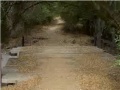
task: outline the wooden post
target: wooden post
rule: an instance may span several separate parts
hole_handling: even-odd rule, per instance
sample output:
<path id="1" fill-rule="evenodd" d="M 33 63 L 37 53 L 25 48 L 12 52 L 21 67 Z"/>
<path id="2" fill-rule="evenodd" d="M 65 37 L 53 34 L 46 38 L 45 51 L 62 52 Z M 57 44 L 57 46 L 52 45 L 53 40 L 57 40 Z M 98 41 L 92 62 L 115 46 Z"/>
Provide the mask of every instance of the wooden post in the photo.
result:
<path id="1" fill-rule="evenodd" d="M 22 36 L 22 46 L 24 46 L 24 36 Z"/>
<path id="2" fill-rule="evenodd" d="M 97 35 L 96 39 L 97 37 L 96 44 L 100 49 L 102 45 L 101 42 L 101 32 L 100 30 L 97 34 Z"/>

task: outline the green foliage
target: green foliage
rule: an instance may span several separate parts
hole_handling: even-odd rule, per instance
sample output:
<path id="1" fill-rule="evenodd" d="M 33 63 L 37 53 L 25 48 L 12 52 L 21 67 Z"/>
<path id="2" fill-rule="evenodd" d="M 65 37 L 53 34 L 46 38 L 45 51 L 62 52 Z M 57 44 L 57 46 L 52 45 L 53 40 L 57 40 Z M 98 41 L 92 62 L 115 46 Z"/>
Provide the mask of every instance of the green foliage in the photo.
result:
<path id="1" fill-rule="evenodd" d="M 41 23 L 41 25 L 50 23 L 55 15 L 56 15 L 57 11 L 56 13 L 57 10 L 56 9 L 57 3 L 55 2 L 42 2 L 32 8 L 28 10 L 22 15 L 23 19 L 25 26 L 24 24 L 25 28 L 25 32 L 30 32 L 30 29 L 28 29 L 36 25 L 40 25 Z"/>
<path id="2" fill-rule="evenodd" d="M 116 39 L 115 40 L 117 44 L 117 48 L 120 52 L 120 35 L 116 35 Z M 115 65 L 120 66 L 120 54 L 118 52 L 118 56 L 116 62 L 115 60 Z"/>
<path id="3" fill-rule="evenodd" d="M 2 13 L 1 18 L 2 20 L 1 24 L 2 22 L 2 42 L 8 39 L 8 37 L 11 33 L 13 31 L 18 36 L 17 34 L 21 34 L 16 30 L 15 32 L 15 30 L 19 25 L 19 24 L 24 23 L 24 25 L 21 25 L 21 26 L 26 29 L 22 30 L 23 31 L 24 31 L 24 33 L 28 32 L 30 32 L 30 29 L 34 26 L 39 24 L 43 25 L 44 24 L 50 23 L 52 20 L 54 16 L 58 15 L 59 12 L 58 11 L 56 7 L 58 6 L 58 3 L 56 2 L 36 2 L 38 1 L 32 2 L 18 2 L 20 1 L 11 2 L 7 1 L 9 2 L 2 2 Z M 12 24 L 12 31 L 10 31 L 8 26 L 7 25 L 8 21 L 7 23 L 7 19 L 8 18 L 11 20 Z M 9 13 L 12 14 L 12 17 L 7 17 Z M 23 33 L 23 32 L 22 32 L 21 36 Z M 37 3 L 39 4 L 36 4 Z"/>
<path id="4" fill-rule="evenodd" d="M 119 66 L 120 68 L 120 55 L 118 55 L 117 60 L 116 58 L 114 66 Z"/>
<path id="5" fill-rule="evenodd" d="M 91 16 L 95 15 L 95 11 L 94 13 L 95 9 L 94 10 L 93 6 L 92 2 L 68 2 L 68 5 L 64 7 L 66 8 L 64 9 L 62 15 L 64 19 L 64 16 L 68 17 L 66 16 L 69 15 L 68 18 L 65 19 L 68 20 L 69 19 L 70 21 L 70 17 L 72 19 L 71 23 L 72 21 L 76 23 L 80 21 L 82 18 L 83 21 L 87 19 L 90 19 L 91 17 Z"/>
<path id="6" fill-rule="evenodd" d="M 76 28 L 77 24 L 81 23 L 82 24 L 86 24 L 87 20 L 88 20 L 93 16 L 96 14 L 96 12 L 95 14 L 96 9 L 94 9 L 93 3 L 88 1 L 89 2 L 82 2 L 78 1 L 80 2 L 61 2 L 62 11 L 61 12 L 61 16 L 63 19 L 63 21 L 64 19 L 66 23 L 65 30 L 69 29 L 67 30 L 69 31 L 73 30 L 73 32 L 77 29 L 79 28 Z M 78 31 L 81 30 L 80 28 Z"/>
<path id="7" fill-rule="evenodd" d="M 54 16 L 52 11 L 54 11 L 53 8 L 54 5 L 52 5 L 54 4 L 49 2 L 45 3 L 41 2 L 43 3 L 41 3 L 38 5 L 30 9 L 26 12 L 24 13 L 23 17 L 26 22 L 27 23 L 31 25 L 32 23 L 32 25 L 37 24 L 43 24 L 47 23 L 51 21 L 53 17 Z"/>

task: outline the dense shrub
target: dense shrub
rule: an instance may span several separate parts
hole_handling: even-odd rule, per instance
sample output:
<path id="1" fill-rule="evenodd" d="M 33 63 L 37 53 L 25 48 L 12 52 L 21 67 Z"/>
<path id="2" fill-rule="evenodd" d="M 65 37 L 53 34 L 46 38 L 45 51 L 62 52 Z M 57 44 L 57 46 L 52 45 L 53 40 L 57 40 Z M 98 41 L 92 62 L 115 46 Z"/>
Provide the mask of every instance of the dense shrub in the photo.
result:
<path id="1" fill-rule="evenodd" d="M 82 30 L 78 28 L 77 25 L 80 24 L 85 24 L 87 20 L 91 18 L 95 13 L 94 14 L 95 9 L 93 7 L 92 2 L 68 2 L 62 3 L 61 1 L 61 5 L 63 8 L 61 12 L 61 17 L 65 20 L 66 24 L 66 26 L 65 26 L 67 30 L 71 32 L 71 29 L 73 33 L 75 30 L 75 33 L 77 28 L 78 30 L 76 31 Z"/>

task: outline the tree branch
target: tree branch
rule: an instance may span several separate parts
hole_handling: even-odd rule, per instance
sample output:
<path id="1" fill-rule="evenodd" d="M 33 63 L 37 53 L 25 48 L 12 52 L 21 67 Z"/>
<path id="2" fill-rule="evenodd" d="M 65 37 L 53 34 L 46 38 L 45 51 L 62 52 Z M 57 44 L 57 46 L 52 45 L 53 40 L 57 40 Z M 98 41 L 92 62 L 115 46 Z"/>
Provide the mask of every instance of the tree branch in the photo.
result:
<path id="1" fill-rule="evenodd" d="M 112 13 L 114 13 L 114 12 L 110 10 L 108 5 L 105 3 L 96 2 L 101 6 L 99 7 L 101 7 L 108 13 L 110 17 L 114 22 L 115 24 L 119 29 L 120 31 L 120 27 L 119 22 L 120 21 L 116 20 L 115 15 L 114 17 Z"/>
<path id="2" fill-rule="evenodd" d="M 23 14 L 28 10 L 33 7 L 41 3 L 42 2 L 38 2 L 34 4 L 33 4 L 30 6 L 24 9 L 24 11 L 20 14 Z"/>
<path id="3" fill-rule="evenodd" d="M 12 7 L 12 6 L 16 4 L 16 2 L 15 2 L 11 4 L 8 8 L 5 15 L 6 16 L 9 12 Z"/>

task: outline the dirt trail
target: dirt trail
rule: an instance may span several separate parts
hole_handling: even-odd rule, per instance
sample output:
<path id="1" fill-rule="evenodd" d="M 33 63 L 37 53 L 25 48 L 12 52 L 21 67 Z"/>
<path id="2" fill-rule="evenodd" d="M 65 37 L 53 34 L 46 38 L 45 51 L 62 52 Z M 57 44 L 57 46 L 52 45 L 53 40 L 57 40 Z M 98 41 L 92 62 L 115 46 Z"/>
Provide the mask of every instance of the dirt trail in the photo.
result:
<path id="1" fill-rule="evenodd" d="M 67 62 L 73 62 L 69 59 L 61 58 L 52 58 L 48 59 L 46 63 L 45 62 L 42 68 L 43 70 L 42 69 L 43 74 L 41 75 L 42 79 L 41 83 L 39 87 L 40 87 L 41 90 L 82 90 L 80 89 L 79 80 L 76 80 L 76 76 L 75 73 L 72 72 L 73 69 L 71 65 L 67 64 Z M 35 90 L 39 90 L 39 88 L 37 89 Z"/>
<path id="2" fill-rule="evenodd" d="M 33 30 L 37 32 L 35 34 L 34 32 L 30 35 L 30 38 L 33 38 L 31 39 L 29 41 L 31 40 L 32 44 L 32 45 L 41 46 L 70 46 L 79 45 L 77 46 L 82 45 L 91 45 L 91 39 L 92 37 L 85 35 L 81 34 L 79 35 L 75 35 L 64 33 L 62 29 L 63 29 L 64 24 L 64 20 L 63 22 L 60 18 L 55 18 L 54 22 L 52 25 L 44 26 L 43 25 L 42 29 L 38 27 L 40 27 L 39 25 L 34 28 Z M 33 39 L 34 37 L 38 37 L 40 39 Z M 34 42 L 35 40 L 35 44 Z"/>
<path id="3" fill-rule="evenodd" d="M 113 72 L 111 71 L 112 69 L 113 61 L 115 58 L 110 54 L 106 53 L 102 50 L 93 46 L 42 46 L 44 47 L 38 46 L 32 46 L 27 48 L 25 47 L 22 52 L 23 52 L 23 56 L 29 56 L 34 55 L 39 58 L 37 61 L 37 63 L 41 65 L 37 66 L 37 69 L 34 69 L 34 74 L 36 74 L 40 76 L 41 78 L 41 80 L 39 84 L 38 83 L 36 87 L 34 87 L 34 90 L 119 90 L 119 83 L 115 81 L 113 75 L 111 78 L 110 74 L 111 76 Z M 33 52 L 28 52 L 31 51 Z"/>
<path id="4" fill-rule="evenodd" d="M 48 39 L 43 40 L 40 40 L 30 46 L 23 47 L 23 49 L 21 52 L 21 57 L 25 56 L 30 57 L 34 56 L 36 68 L 31 70 L 30 69 L 29 75 L 34 73 L 35 74 L 41 77 L 40 83 L 39 83 L 30 89 L 24 89 L 27 90 L 118 90 L 120 89 L 119 85 L 119 81 L 115 81 L 114 79 L 113 72 L 115 76 L 114 70 L 111 66 L 113 65 L 113 60 L 116 58 L 110 54 L 104 52 L 103 50 L 96 47 L 90 45 L 86 46 L 85 46 L 89 41 L 88 37 L 87 36 L 75 37 L 71 35 L 62 34 L 60 30 L 61 30 L 62 26 L 60 25 L 61 21 L 58 22 L 56 26 L 56 24 L 51 26 L 43 27 L 43 31 L 36 34 L 36 33 L 31 37 L 38 37 L 40 36 Z M 76 42 L 77 43 L 72 43 L 75 38 Z M 17 90 L 15 89 L 8 89 L 11 90 Z M 116 77 L 120 77 L 117 74 Z M 21 64 L 23 68 L 24 65 L 22 64 Z M 30 65 L 28 64 L 30 63 L 26 64 L 26 65 Z M 19 90 L 19 88 L 16 89 Z M 6 89 L 5 89 L 3 90 L 8 90 Z M 79 45 L 84 45 L 82 46 Z"/>
<path id="5" fill-rule="evenodd" d="M 43 28 L 43 32 L 38 34 L 38 38 L 40 36 L 47 38 L 49 38 L 48 39 L 41 41 L 39 41 L 33 45 L 37 46 L 36 45 L 42 46 L 42 52 L 40 52 L 41 49 L 36 48 L 38 52 L 42 53 L 42 55 L 40 54 L 37 55 L 42 57 L 43 58 L 38 61 L 41 63 L 40 70 L 38 70 L 42 79 L 40 84 L 34 89 L 37 90 L 118 90 L 119 83 L 118 83 L 110 78 L 112 68 L 110 67 L 113 65 L 113 61 L 115 58 L 111 55 L 98 48 L 95 47 L 90 44 L 91 37 L 84 35 L 75 36 L 67 34 L 63 34 L 61 31 L 61 30 L 63 26 L 62 23 L 64 22 L 62 21 L 58 18 L 55 20 L 57 21 L 55 25 L 49 26 Z M 72 42 L 75 40 L 75 43 Z"/>

